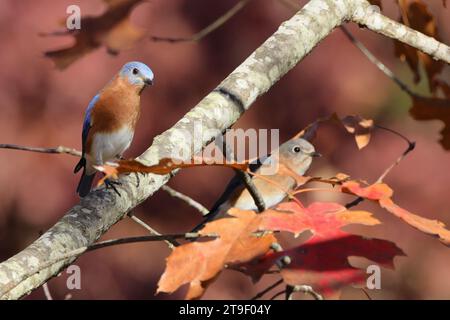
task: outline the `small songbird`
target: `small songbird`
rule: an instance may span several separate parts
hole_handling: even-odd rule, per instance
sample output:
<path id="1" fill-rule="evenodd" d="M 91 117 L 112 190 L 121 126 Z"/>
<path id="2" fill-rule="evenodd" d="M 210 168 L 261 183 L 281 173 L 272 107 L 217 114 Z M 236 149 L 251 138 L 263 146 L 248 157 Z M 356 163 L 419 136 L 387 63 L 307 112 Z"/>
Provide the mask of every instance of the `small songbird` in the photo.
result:
<path id="1" fill-rule="evenodd" d="M 154 75 L 151 69 L 142 62 L 130 62 L 125 64 L 113 78 L 90 102 L 85 113 L 82 132 L 82 157 L 75 167 L 74 174 L 83 168 L 83 172 L 77 190 L 80 197 L 86 196 L 90 191 L 96 172 L 92 165 L 101 165 L 108 161 L 120 158 L 129 147 L 132 141 L 136 125 L 140 115 L 140 95 L 145 87 L 153 84 Z"/>
<path id="2" fill-rule="evenodd" d="M 310 166 L 313 158 L 321 156 L 315 149 L 313 145 L 307 141 L 301 138 L 294 138 L 284 143 L 269 156 L 264 159 L 259 159 L 256 165 L 250 167 L 251 171 L 264 177 L 263 179 L 257 175 L 253 176 L 252 180 L 256 188 L 263 199 L 267 208 L 273 207 L 285 199 L 287 195 L 286 191 L 293 191 L 297 186 L 297 181 L 289 171 L 291 171 L 295 174 L 303 176 Z M 198 231 L 207 222 L 224 216 L 228 210 L 233 207 L 243 210 L 257 210 L 257 207 L 252 197 L 242 182 L 242 178 L 236 175 L 230 181 L 222 195 L 214 205 L 202 223 L 195 227 L 192 231 Z M 278 169 L 270 174 L 264 174 L 264 169 L 268 169 L 277 160 L 279 164 Z"/>

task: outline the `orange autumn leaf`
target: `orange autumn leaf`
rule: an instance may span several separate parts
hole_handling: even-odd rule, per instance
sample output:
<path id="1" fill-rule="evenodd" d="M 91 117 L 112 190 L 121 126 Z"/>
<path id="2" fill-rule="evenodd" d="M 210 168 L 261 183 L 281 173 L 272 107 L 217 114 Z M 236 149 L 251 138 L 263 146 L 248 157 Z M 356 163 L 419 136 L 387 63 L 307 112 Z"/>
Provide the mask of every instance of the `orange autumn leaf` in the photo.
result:
<path id="1" fill-rule="evenodd" d="M 45 52 L 45 55 L 53 60 L 57 68 L 64 69 L 81 57 L 103 46 L 107 48 L 108 52 L 116 55 L 119 51 L 130 48 L 133 44 L 144 36 L 144 32 L 133 25 L 129 20 L 129 16 L 132 10 L 141 0 L 105 0 L 107 7 L 106 11 L 99 16 L 93 17 L 89 16 L 81 18 L 81 29 L 68 33 L 73 35 L 75 42 L 71 47 Z"/>
<path id="2" fill-rule="evenodd" d="M 234 263 L 242 263 L 248 261 L 264 254 L 269 250 L 272 244 L 276 242 L 276 238 L 271 234 L 256 236 L 261 217 L 253 211 L 243 211 L 231 209 L 229 213 L 232 217 L 217 220 L 206 224 L 199 234 L 218 234 L 218 238 L 214 240 L 205 242 L 195 242 L 181 245 L 175 248 L 167 259 L 166 268 L 158 283 L 158 292 L 172 293 L 185 284 L 189 284 L 189 289 L 186 296 L 187 299 L 195 299 L 201 297 L 208 283 L 212 281 L 222 270 L 226 265 Z"/>
<path id="3" fill-rule="evenodd" d="M 398 4 L 399 4 L 401 15 L 401 22 L 406 25 L 439 41 L 440 40 L 435 19 L 432 14 L 428 9 L 427 4 L 421 0 L 399 0 Z M 414 74 L 414 80 L 417 84 L 420 80 L 420 63 L 422 63 L 425 69 L 428 79 L 429 86 L 431 91 L 435 92 L 436 88 L 435 83 L 435 77 L 442 71 L 444 64 L 441 62 L 435 60 L 428 55 L 412 47 L 394 40 L 395 42 L 395 53 L 402 61 L 406 61 Z"/>
<path id="4" fill-rule="evenodd" d="M 383 198 L 379 200 L 380 206 L 404 221 L 410 225 L 423 232 L 439 238 L 442 243 L 450 247 L 450 231 L 445 228 L 445 224 L 437 220 L 432 220 L 421 217 L 406 210 L 402 208 L 397 205 L 389 198 Z"/>
<path id="5" fill-rule="evenodd" d="M 316 202 L 305 208 L 300 206 L 297 202 L 288 202 L 279 204 L 275 209 L 271 209 L 264 211 L 261 215 L 262 219 L 260 227 L 261 230 L 282 231 L 287 231 L 293 233 L 296 237 L 303 232 L 309 230 L 317 237 L 321 237 L 325 238 L 333 234 L 336 230 L 345 225 L 352 224 L 375 225 L 381 223 L 371 215 L 368 211 L 352 211 L 348 210 L 343 206 L 337 203 Z"/>
<path id="6" fill-rule="evenodd" d="M 160 160 L 158 164 L 147 166 L 136 160 L 120 160 L 114 163 L 107 163 L 103 165 L 95 166 L 93 167 L 104 174 L 104 177 L 100 180 L 98 184 L 101 185 L 105 179 L 117 179 L 119 174 L 132 173 L 149 173 L 161 175 L 166 175 L 177 169 L 201 166 L 207 166 L 207 165 L 228 167 L 245 171 L 248 170 L 249 163 L 248 161 L 241 163 L 218 163 L 214 161 L 208 161 L 211 159 L 193 157 L 191 161 L 182 161 L 184 160 L 165 158 Z"/>
<path id="7" fill-rule="evenodd" d="M 381 183 L 376 183 L 371 185 L 367 187 L 362 187 L 359 182 L 353 181 L 348 181 L 343 183 L 341 188 L 343 192 L 350 193 L 369 200 L 374 200 L 376 201 L 382 198 L 390 197 L 393 195 L 393 191 L 387 184 Z"/>
<path id="8" fill-rule="evenodd" d="M 261 213 L 262 219 L 260 226 L 261 230 L 272 230 L 287 231 L 297 235 L 307 230 L 311 231 L 312 235 L 306 242 L 296 247 L 279 252 L 270 252 L 265 255 L 250 262 L 239 265 L 239 269 L 252 277 L 255 282 L 278 261 L 284 257 L 289 257 L 290 263 L 280 271 L 285 283 L 292 285 L 303 284 L 310 285 L 318 292 L 328 297 L 335 296 L 341 288 L 353 284 L 362 282 L 367 275 L 365 271 L 351 266 L 348 260 L 351 256 L 365 257 L 383 266 L 392 268 L 394 256 L 404 255 L 403 251 L 392 242 L 380 239 L 370 239 L 357 235 L 352 235 L 340 229 L 345 226 L 351 224 L 375 225 L 380 222 L 367 211 L 351 211 L 336 203 L 314 203 L 305 208 L 296 202 L 281 203 L 276 209 Z"/>
<path id="9" fill-rule="evenodd" d="M 430 235 L 438 237 L 443 244 L 449 246 L 450 244 L 450 231 L 445 228 L 445 224 L 437 220 L 432 220 L 418 216 L 400 207 L 392 201 L 392 197 L 393 193 L 392 189 L 385 184 L 381 183 L 377 183 L 363 188 L 358 182 L 352 181 L 344 182 L 341 187 L 343 192 L 350 193 L 369 200 L 377 201 L 381 207 L 385 209 L 405 222 L 418 230 Z"/>

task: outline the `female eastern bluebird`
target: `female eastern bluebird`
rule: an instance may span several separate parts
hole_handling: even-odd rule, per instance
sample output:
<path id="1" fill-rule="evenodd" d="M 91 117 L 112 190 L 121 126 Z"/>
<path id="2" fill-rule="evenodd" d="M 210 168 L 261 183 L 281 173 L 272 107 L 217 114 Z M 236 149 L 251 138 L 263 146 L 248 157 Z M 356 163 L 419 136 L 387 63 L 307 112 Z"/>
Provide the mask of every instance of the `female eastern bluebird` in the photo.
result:
<path id="1" fill-rule="evenodd" d="M 74 174 L 83 168 L 83 172 L 77 190 L 80 197 L 86 196 L 90 191 L 96 172 L 92 165 L 101 165 L 108 161 L 122 157 L 123 153 L 127 150 L 131 143 L 140 113 L 140 96 L 144 88 L 148 85 L 152 85 L 154 76 L 152 70 L 146 65 L 140 62 L 129 62 L 124 65 L 117 75 L 91 100 L 85 113 L 82 132 L 82 157 L 75 167 Z"/>
<path id="2" fill-rule="evenodd" d="M 316 152 L 314 146 L 307 141 L 301 138 L 294 138 L 284 143 L 276 150 L 271 155 L 259 160 L 249 168 L 250 170 L 274 182 L 273 184 L 257 176 L 253 176 L 252 180 L 256 188 L 263 199 L 267 208 L 273 207 L 285 199 L 287 195 L 286 191 L 293 191 L 297 186 L 297 180 L 286 172 L 278 169 L 270 174 L 264 174 L 264 169 L 267 169 L 278 161 L 278 163 L 285 165 L 288 169 L 301 176 L 308 170 L 312 162 L 312 158 L 321 156 L 320 153 Z M 206 223 L 216 218 L 224 216 L 230 208 L 235 207 L 244 210 L 257 210 L 254 200 L 243 184 L 241 178 L 236 175 L 229 183 L 221 196 L 213 206 L 202 223 L 195 227 L 192 231 L 197 231 Z"/>

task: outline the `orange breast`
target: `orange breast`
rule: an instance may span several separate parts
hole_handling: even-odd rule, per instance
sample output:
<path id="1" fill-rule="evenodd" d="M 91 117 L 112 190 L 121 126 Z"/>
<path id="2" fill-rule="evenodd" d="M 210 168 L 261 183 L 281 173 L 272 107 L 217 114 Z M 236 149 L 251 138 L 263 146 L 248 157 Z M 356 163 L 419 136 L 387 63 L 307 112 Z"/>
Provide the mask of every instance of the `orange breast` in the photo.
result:
<path id="1" fill-rule="evenodd" d="M 128 125 L 133 131 L 140 116 L 140 102 L 139 87 L 130 84 L 125 80 L 117 76 L 100 92 L 100 97 L 91 112 L 91 127 L 89 131 L 86 143 L 86 152 L 90 154 L 94 134 L 98 132 L 103 133 L 114 132 Z"/>

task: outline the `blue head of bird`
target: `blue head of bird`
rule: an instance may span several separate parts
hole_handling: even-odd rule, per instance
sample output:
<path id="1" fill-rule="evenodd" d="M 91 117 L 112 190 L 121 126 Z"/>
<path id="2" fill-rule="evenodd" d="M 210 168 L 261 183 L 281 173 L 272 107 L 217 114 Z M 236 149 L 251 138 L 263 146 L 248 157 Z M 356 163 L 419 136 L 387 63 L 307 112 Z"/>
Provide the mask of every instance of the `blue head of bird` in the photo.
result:
<path id="1" fill-rule="evenodd" d="M 154 75 L 151 69 L 145 64 L 140 62 L 135 61 L 133 62 L 129 62 L 125 64 L 122 68 L 119 73 L 121 77 L 127 79 L 130 84 L 137 86 L 142 90 L 147 86 L 153 84 L 154 80 Z"/>

